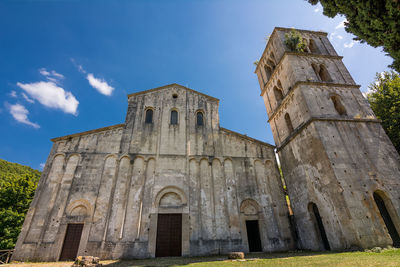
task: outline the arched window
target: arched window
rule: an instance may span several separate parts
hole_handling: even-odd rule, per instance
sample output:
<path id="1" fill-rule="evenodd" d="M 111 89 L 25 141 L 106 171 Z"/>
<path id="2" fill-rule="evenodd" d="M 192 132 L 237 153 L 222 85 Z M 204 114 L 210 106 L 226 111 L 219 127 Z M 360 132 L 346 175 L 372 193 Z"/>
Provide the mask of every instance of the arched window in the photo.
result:
<path id="1" fill-rule="evenodd" d="M 276 101 L 277 101 L 278 105 L 282 102 L 283 98 L 283 95 L 282 90 L 275 86 L 273 89 Z"/>
<path id="2" fill-rule="evenodd" d="M 272 68 L 272 72 L 275 68 L 275 63 L 270 59 L 268 59 L 267 64 Z"/>
<path id="3" fill-rule="evenodd" d="M 327 69 L 323 64 L 321 64 L 319 70 L 319 77 L 321 80 L 322 81 L 326 82 L 330 82 L 332 81 Z"/>
<path id="4" fill-rule="evenodd" d="M 153 111 L 152 109 L 148 109 L 146 110 L 145 119 L 145 123 L 149 123 L 149 124 L 153 123 Z"/>
<path id="5" fill-rule="evenodd" d="M 319 54 L 320 52 L 314 40 L 312 39 L 310 39 L 309 44 L 309 49 L 310 53 Z"/>
<path id="6" fill-rule="evenodd" d="M 308 205 L 308 210 L 310 214 L 311 219 L 314 226 L 317 237 L 322 244 L 325 250 L 330 250 L 330 246 L 329 243 L 320 214 L 318 208 L 316 204 L 312 202 L 311 201 Z"/>
<path id="7" fill-rule="evenodd" d="M 331 102 L 332 101 L 335 108 L 339 115 L 345 115 L 347 114 L 346 110 L 344 106 L 341 102 L 341 101 L 340 97 L 336 95 L 333 95 L 329 98 L 331 98 Z"/>
<path id="8" fill-rule="evenodd" d="M 293 127 L 290 117 L 288 113 L 286 113 L 284 117 L 289 133 L 289 134 L 294 131 Z"/>
<path id="9" fill-rule="evenodd" d="M 196 125 L 198 126 L 202 126 L 204 125 L 204 121 L 203 114 L 201 111 L 198 111 L 196 115 Z"/>
<path id="10" fill-rule="evenodd" d="M 272 73 L 272 72 L 271 68 L 267 65 L 264 65 L 264 69 L 266 77 L 266 81 L 268 81 Z"/>
<path id="11" fill-rule="evenodd" d="M 316 64 L 312 63 L 311 65 L 314 71 L 318 81 L 320 81 L 321 80 L 319 76 L 319 68 Z"/>
<path id="12" fill-rule="evenodd" d="M 170 124 L 175 125 L 179 124 L 178 123 L 178 112 L 176 110 L 172 110 L 171 113 Z"/>

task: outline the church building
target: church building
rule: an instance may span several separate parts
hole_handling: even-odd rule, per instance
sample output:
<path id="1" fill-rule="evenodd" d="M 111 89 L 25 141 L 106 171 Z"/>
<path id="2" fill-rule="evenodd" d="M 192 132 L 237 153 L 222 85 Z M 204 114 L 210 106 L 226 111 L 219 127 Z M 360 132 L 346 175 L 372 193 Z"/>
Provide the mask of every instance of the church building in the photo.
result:
<path id="1" fill-rule="evenodd" d="M 72 260 L 78 255 L 90 255 L 106 259 L 225 254 L 233 251 L 254 252 L 273 252 L 297 249 L 324 250 L 343 250 L 357 248 L 400 246 L 400 158 L 374 114 L 324 32 L 298 30 L 306 43 L 305 51 L 292 51 L 285 42 L 292 29 L 275 28 L 255 70 L 257 74 L 276 146 L 268 144 L 220 127 L 218 110 L 219 100 L 178 84 L 173 84 L 128 95 L 128 107 L 125 123 L 52 139 L 53 144 L 35 195 L 27 215 L 14 252 L 13 260 L 38 260 L 45 261 Z M 283 173 L 281 178 L 274 151 L 279 155 Z"/>

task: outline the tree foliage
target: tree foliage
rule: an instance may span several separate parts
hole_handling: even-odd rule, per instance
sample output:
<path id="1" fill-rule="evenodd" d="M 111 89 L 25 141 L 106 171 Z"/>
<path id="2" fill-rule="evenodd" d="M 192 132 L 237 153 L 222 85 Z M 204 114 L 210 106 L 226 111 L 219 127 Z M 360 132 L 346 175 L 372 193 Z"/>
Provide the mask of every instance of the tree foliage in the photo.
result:
<path id="1" fill-rule="evenodd" d="M 334 17 L 338 14 L 346 16 L 347 21 L 345 24 L 345 30 L 357 36 L 354 40 L 365 42 L 374 47 L 382 47 L 385 52 L 393 58 L 392 68 L 399 72 L 400 70 L 400 1 L 396 0 L 366 0 L 362 1 L 354 0 L 308 0 L 312 5 L 316 5 L 319 1 L 323 7 L 323 14 L 329 17 Z"/>
<path id="2" fill-rule="evenodd" d="M 35 190 L 41 174 L 42 173 L 29 167 L 14 163 L 11 163 L 0 159 L 0 249 L 10 249 L 14 248 L 16 242 L 23 223 L 24 219 L 34 195 Z"/>
<path id="3" fill-rule="evenodd" d="M 296 52 L 303 52 L 306 50 L 307 44 L 305 40 L 304 40 L 299 32 L 294 29 L 292 29 L 290 33 L 286 33 L 285 36 L 285 44 L 289 49 L 290 50 Z"/>
<path id="4" fill-rule="evenodd" d="M 369 92 L 367 97 L 372 109 L 377 117 L 382 121 L 382 126 L 394 145 L 397 151 L 400 153 L 400 75 L 392 70 L 391 72 L 384 72 L 376 75 L 376 81 L 369 86 Z"/>

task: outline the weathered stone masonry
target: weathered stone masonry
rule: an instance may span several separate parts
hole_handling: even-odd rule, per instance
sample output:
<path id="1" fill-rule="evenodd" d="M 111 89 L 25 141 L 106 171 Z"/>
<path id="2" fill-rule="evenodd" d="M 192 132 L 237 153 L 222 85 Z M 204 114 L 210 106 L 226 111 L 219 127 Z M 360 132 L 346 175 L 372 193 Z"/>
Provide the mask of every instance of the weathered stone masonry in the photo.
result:
<path id="1" fill-rule="evenodd" d="M 288 220 L 288 210 L 279 173 L 276 164 L 273 146 L 219 127 L 218 99 L 200 93 L 176 84 L 166 86 L 129 95 L 127 116 L 124 124 L 53 139 L 54 144 L 48 159 L 33 202 L 27 216 L 17 244 L 14 260 L 37 259 L 51 261 L 60 259 L 68 224 L 84 223 L 77 255 L 96 255 L 102 258 L 140 258 L 156 256 L 158 214 L 182 214 L 181 256 L 226 253 L 237 250 L 249 251 L 246 221 L 258 221 L 261 251 L 280 251 L 294 248 Z M 171 124 L 171 111 L 177 111 L 177 124 Z M 150 123 L 145 123 L 148 109 L 153 114 Z M 197 125 L 197 112 L 203 117 L 203 125 Z"/>
<path id="2" fill-rule="evenodd" d="M 219 127 L 218 100 L 177 84 L 173 84 L 129 95 L 126 123 L 53 139 L 54 143 L 16 246 L 13 260 L 64 260 L 80 255 L 91 255 L 103 258 L 139 258 L 163 256 L 222 254 L 234 251 L 284 251 L 296 248 L 318 250 L 338 250 L 392 245 L 400 246 L 400 158 L 353 79 L 323 32 L 298 30 L 308 44 L 307 51 L 301 53 L 289 51 L 284 43 L 285 35 L 291 29 L 275 28 L 267 44 L 256 70 L 274 138 L 276 147 Z M 289 224 L 288 208 L 274 153 L 275 147 L 279 155 L 293 214 Z"/>
<path id="3" fill-rule="evenodd" d="M 329 41 L 326 33 L 300 30 L 302 37 L 307 41 L 308 47 L 304 53 L 292 52 L 284 45 L 285 35 L 291 29 L 275 28 L 264 51 L 256 70 L 260 82 L 261 94 L 265 103 L 291 201 L 299 239 L 297 244 L 299 248 L 318 250 L 323 249 L 333 249 L 338 250 L 356 247 L 367 248 L 377 246 L 400 245 L 400 219 L 400 158 L 362 94 Z"/>

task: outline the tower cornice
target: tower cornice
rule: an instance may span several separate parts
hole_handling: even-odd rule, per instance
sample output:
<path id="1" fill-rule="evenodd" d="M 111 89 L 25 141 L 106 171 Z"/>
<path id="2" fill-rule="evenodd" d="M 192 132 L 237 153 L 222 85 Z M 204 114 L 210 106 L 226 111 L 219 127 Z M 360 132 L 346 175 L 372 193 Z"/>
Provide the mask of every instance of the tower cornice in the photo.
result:
<path id="1" fill-rule="evenodd" d="M 305 85 L 324 86 L 332 87 L 353 88 L 360 88 L 360 85 L 352 84 L 335 83 L 329 82 L 325 82 L 305 81 L 298 81 L 292 87 L 284 97 L 280 104 L 276 107 L 272 114 L 269 117 L 268 121 L 269 123 L 282 108 L 296 89 L 301 85 Z"/>
<path id="2" fill-rule="evenodd" d="M 290 32 L 290 31 L 295 28 L 276 27 L 275 27 L 269 38 L 266 46 L 264 50 L 260 59 L 263 58 L 270 45 L 271 41 L 271 39 L 273 39 L 274 34 L 278 31 Z M 328 35 L 327 32 L 317 31 L 306 30 L 300 29 L 295 29 L 296 31 L 304 33 L 314 34 L 319 35 L 326 36 Z M 258 70 L 260 64 L 257 64 L 256 68 L 254 72 L 256 73 Z"/>
<path id="3" fill-rule="evenodd" d="M 337 121 L 344 122 L 354 122 L 358 123 L 362 122 L 367 123 L 365 122 L 372 123 L 381 123 L 381 120 L 377 119 L 372 119 L 352 118 L 344 118 L 332 117 L 314 116 L 309 119 L 295 128 L 291 134 L 285 138 L 283 142 L 278 146 L 277 147 L 277 153 L 281 150 L 296 136 L 306 127 L 315 121 L 330 121 L 339 122 Z"/>

